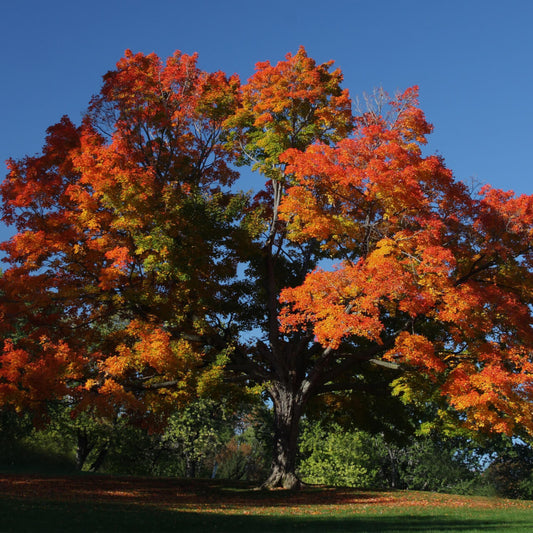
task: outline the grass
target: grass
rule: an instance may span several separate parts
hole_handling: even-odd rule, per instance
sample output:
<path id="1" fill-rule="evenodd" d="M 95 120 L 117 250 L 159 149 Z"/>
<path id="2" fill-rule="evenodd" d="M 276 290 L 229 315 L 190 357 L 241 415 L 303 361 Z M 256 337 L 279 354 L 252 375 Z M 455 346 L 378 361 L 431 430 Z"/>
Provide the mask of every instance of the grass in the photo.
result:
<path id="1" fill-rule="evenodd" d="M 533 531 L 533 502 L 514 501 L 495 498 L 469 497 L 406 491 L 377 492 L 348 489 L 310 488 L 294 493 L 284 491 L 258 492 L 246 484 L 205 481 L 187 481 L 171 479 L 98 476 L 43 476 L 0 474 L 0 532 L 177 532 L 209 532 L 250 533 L 299 531 L 327 533 L 332 532 L 528 532 Z"/>

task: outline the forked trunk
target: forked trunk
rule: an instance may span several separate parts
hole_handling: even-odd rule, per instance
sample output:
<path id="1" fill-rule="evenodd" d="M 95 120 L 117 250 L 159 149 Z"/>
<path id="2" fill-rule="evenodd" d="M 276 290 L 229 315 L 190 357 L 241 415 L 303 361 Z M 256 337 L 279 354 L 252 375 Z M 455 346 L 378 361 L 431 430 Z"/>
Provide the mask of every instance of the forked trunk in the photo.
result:
<path id="1" fill-rule="evenodd" d="M 301 396 L 289 390 L 285 386 L 272 386 L 271 393 L 274 409 L 274 439 L 273 458 L 269 478 L 263 483 L 263 487 L 268 489 L 275 488 L 296 489 L 301 487 L 301 483 L 296 474 L 296 463 L 298 448 L 299 422 L 302 414 L 303 404 Z"/>

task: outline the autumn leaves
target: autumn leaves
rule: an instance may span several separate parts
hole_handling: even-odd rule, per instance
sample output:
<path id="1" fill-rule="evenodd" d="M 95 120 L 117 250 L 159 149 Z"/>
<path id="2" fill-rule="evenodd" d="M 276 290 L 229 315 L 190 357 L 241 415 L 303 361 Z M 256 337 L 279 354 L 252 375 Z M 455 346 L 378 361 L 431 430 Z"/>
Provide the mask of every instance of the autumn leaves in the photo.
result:
<path id="1" fill-rule="evenodd" d="M 164 62 L 155 55 L 127 53 L 105 77 L 79 128 L 66 118 L 50 129 L 42 155 L 11 162 L 9 174 L 1 185 L 3 222 L 16 225 L 18 235 L 1 245 L 10 266 L 1 278 L 3 351 L 0 368 L 0 402 L 26 406 L 67 396 L 79 405 L 164 412 L 204 391 L 232 382 L 293 402 L 286 417 L 300 417 L 310 396 L 353 385 L 371 361 L 394 363 L 393 389 L 407 401 L 446 401 L 458 420 L 472 428 L 507 432 L 533 431 L 531 410 L 533 330 L 531 326 L 533 198 L 485 188 L 476 194 L 455 179 L 440 157 L 424 154 L 423 146 L 432 128 L 418 106 L 416 86 L 355 117 L 340 71 L 329 62 L 318 66 L 303 48 L 276 64 L 258 63 L 255 74 L 244 84 L 235 76 L 199 70 L 196 57 L 177 52 Z M 236 165 L 248 165 L 258 172 L 254 196 L 236 190 Z M 289 422 L 291 439 L 297 434 L 297 420 Z"/>

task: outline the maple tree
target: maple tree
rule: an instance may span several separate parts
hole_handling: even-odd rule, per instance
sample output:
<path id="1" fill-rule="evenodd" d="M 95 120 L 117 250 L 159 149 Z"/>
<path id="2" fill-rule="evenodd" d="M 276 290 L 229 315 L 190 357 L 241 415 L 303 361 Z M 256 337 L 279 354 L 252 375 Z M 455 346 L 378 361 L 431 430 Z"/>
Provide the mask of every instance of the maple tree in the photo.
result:
<path id="1" fill-rule="evenodd" d="M 1 281 L 4 344 L 0 369 L 0 402 L 33 409 L 48 399 L 68 397 L 81 409 L 128 413 L 154 424 L 174 406 L 183 405 L 197 394 L 234 392 L 240 388 L 264 392 L 273 403 L 275 432 L 272 471 L 264 486 L 297 487 L 296 459 L 299 422 L 312 399 L 322 398 L 324 408 L 342 402 L 346 391 L 384 392 L 383 382 L 405 402 L 436 404 L 443 420 L 474 429 L 512 434 L 533 432 L 531 412 L 533 330 L 531 326 L 533 198 L 484 187 L 477 196 L 454 178 L 440 157 L 423 155 L 422 147 L 431 129 L 418 105 L 416 87 L 354 117 L 348 92 L 341 87 L 342 73 L 329 62 L 318 66 L 303 48 L 276 64 L 258 63 L 255 74 L 242 86 L 237 77 L 199 71 L 195 57 L 176 52 L 164 65 L 158 56 L 128 53 L 104 79 L 102 91 L 92 102 L 80 128 L 66 118 L 49 130 L 43 155 L 10 162 L 10 172 L 2 185 L 4 222 L 16 224 L 18 235 L 1 246 L 10 264 Z M 253 166 L 259 179 L 253 196 L 238 192 L 231 163 Z"/>

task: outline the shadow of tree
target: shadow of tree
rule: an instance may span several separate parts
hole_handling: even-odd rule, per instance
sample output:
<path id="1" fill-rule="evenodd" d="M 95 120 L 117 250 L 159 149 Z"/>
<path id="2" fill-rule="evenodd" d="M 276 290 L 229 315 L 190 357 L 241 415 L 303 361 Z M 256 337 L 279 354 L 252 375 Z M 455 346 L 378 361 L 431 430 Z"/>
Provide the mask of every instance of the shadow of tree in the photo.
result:
<path id="1" fill-rule="evenodd" d="M 406 532 L 490 532 L 503 531 L 508 532 L 531 531 L 532 523 L 525 515 L 510 522 L 502 519 L 488 517 L 460 518 L 443 514 L 435 515 L 423 515 L 391 513 L 384 516 L 354 515 L 341 516 L 264 515 L 226 514 L 219 512 L 206 512 L 166 509 L 151 505 L 83 502 L 67 502 L 0 499 L 0 531 L 13 533 L 30 531 L 49 532 L 132 532 L 209 532 L 250 533 L 299 531 L 324 533 L 361 532 L 399 533 Z"/>
<path id="2" fill-rule="evenodd" d="M 533 504 L 496 499 L 472 498 L 433 493 L 362 491 L 350 489 L 318 487 L 295 492 L 253 490 L 249 484 L 235 482 L 103 476 L 53 476 L 0 474 L 0 533 L 25 531 L 54 532 L 202 532 L 250 533 L 295 531 L 328 533 L 333 532 L 376 532 L 389 533 L 416 532 L 533 531 Z"/>

